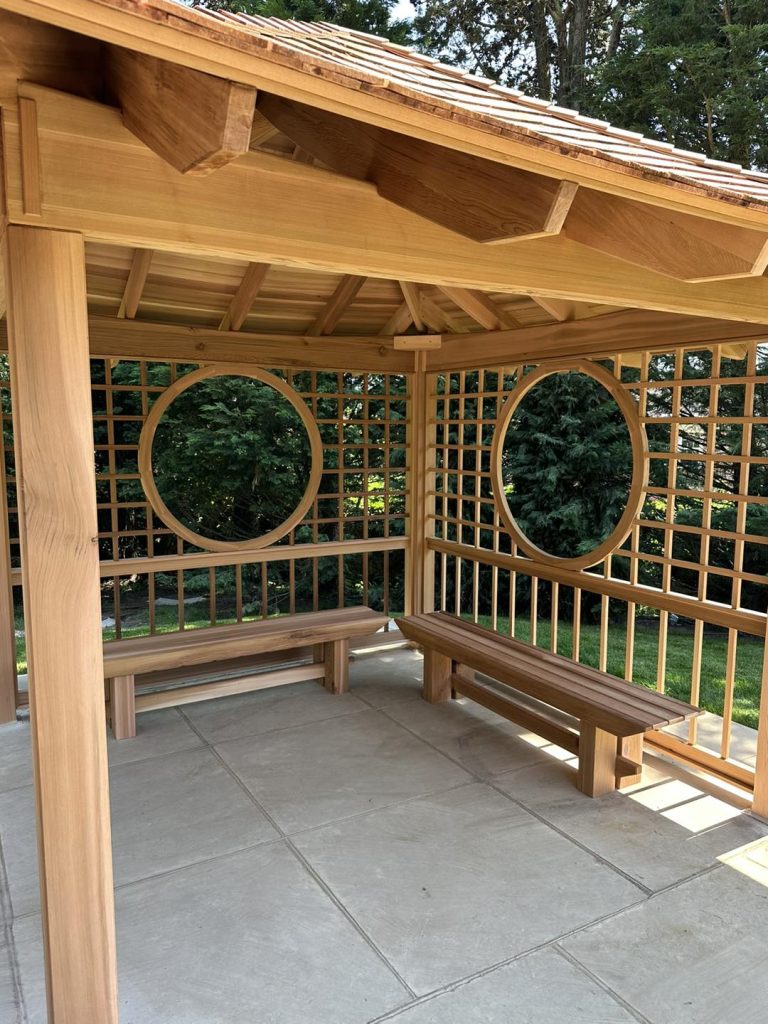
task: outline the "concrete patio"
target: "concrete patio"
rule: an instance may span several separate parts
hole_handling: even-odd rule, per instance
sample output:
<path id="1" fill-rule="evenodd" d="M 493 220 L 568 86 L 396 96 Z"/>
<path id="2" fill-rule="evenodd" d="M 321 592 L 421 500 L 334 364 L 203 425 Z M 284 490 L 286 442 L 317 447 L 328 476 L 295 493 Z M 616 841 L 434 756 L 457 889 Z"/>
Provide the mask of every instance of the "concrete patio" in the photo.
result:
<path id="1" fill-rule="evenodd" d="M 128 1024 L 355 1024 L 390 1019 L 402 1024 L 535 1024 L 649 1021 L 658 1024 L 747 1024 L 764 1020 L 768 989 L 768 827 L 654 760 L 639 787 L 594 802 L 576 791 L 568 756 L 472 704 L 429 705 L 418 699 L 421 658 L 410 650 L 386 650 L 357 656 L 352 667 L 352 693 L 338 698 L 309 683 L 142 715 L 137 740 L 110 743 L 121 1019 Z M 23 723 L 0 729 L 0 912 L 0 1020 L 5 1024 L 39 1024 L 45 1017 L 28 726 Z"/>

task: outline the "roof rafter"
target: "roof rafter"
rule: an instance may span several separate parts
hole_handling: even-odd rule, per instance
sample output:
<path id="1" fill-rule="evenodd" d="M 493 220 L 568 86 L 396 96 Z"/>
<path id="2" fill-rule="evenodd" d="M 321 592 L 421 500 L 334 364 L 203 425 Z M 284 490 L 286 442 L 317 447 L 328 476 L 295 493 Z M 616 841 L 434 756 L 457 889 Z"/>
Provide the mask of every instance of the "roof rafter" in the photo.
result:
<path id="1" fill-rule="evenodd" d="M 517 319 L 501 307 L 482 292 L 458 287 L 440 286 L 440 290 L 456 305 L 474 320 L 487 330 L 494 330 L 502 328 L 511 329 L 519 325 Z"/>
<path id="2" fill-rule="evenodd" d="M 250 262 L 247 267 L 237 291 L 231 302 L 229 307 L 219 326 L 219 330 L 240 330 L 253 305 L 263 285 L 264 280 L 271 265 L 267 263 Z"/>
<path id="3" fill-rule="evenodd" d="M 134 319 L 136 315 L 146 282 L 154 252 L 152 249 L 136 249 L 134 253 L 120 306 L 117 314 L 118 318 Z"/>
<path id="4" fill-rule="evenodd" d="M 315 336 L 330 334 L 365 282 L 366 276 L 350 275 L 345 275 L 337 287 L 319 316 L 307 334 Z"/>

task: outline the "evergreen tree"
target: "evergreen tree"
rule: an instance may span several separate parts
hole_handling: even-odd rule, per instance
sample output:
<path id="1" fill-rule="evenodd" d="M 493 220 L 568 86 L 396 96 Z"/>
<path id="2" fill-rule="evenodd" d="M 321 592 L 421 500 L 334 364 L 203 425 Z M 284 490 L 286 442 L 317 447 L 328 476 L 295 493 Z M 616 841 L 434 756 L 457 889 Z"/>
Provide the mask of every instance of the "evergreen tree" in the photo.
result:
<path id="1" fill-rule="evenodd" d="M 595 71 L 587 107 L 617 124 L 713 157 L 747 165 L 768 166 L 768 4 L 761 0 L 647 0 L 630 11 L 622 40 L 615 55 Z"/>
<path id="2" fill-rule="evenodd" d="M 638 0 L 513 0 L 415 0 L 417 15 L 414 25 L 418 46 L 430 54 L 536 96 L 570 106 L 582 104 L 592 67 L 615 54 L 620 41 L 626 13 Z"/>

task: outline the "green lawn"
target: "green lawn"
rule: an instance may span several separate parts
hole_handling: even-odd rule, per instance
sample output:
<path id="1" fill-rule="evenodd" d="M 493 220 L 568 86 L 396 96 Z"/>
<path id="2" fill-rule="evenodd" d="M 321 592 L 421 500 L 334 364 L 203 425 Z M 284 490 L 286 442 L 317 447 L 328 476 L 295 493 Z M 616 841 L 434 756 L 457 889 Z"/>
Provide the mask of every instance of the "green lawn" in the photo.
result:
<path id="1" fill-rule="evenodd" d="M 733 719 L 752 728 L 757 728 L 762 662 L 762 643 L 756 638 L 740 635 L 737 652 Z M 705 633 L 703 649 L 700 706 L 717 714 L 722 714 L 727 640 L 724 632 Z M 691 627 L 678 625 L 669 629 L 666 674 L 666 693 L 684 700 L 689 699 L 693 640 Z M 655 623 L 638 622 L 636 629 L 634 676 L 636 682 L 651 688 L 656 688 L 658 628 Z M 623 678 L 626 634 L 622 623 L 609 626 L 608 671 Z M 597 625 L 583 624 L 581 631 L 581 662 L 597 667 L 599 646 L 599 629 Z M 208 602 L 185 608 L 185 619 L 188 628 L 200 628 L 208 625 Z M 177 608 L 160 606 L 156 611 L 157 632 L 171 632 L 177 628 Z M 558 654 L 571 655 L 572 631 L 570 622 L 560 622 L 558 629 Z M 540 619 L 536 638 L 539 647 L 550 649 L 550 619 Z M 517 617 L 515 637 L 526 641 L 530 640 L 530 621 L 528 615 Z M 26 649 L 24 637 L 16 637 L 18 672 L 26 672 Z M 123 637 L 147 634 L 147 624 L 122 630 Z M 501 633 L 509 634 L 509 619 L 499 616 L 498 628 Z M 115 629 L 106 629 L 103 634 L 105 641 L 115 639 Z M 490 628 L 490 617 L 480 616 L 480 624 Z M 218 622 L 222 625 L 236 620 L 222 617 Z M 17 619 L 17 629 L 23 629 L 23 622 Z"/>

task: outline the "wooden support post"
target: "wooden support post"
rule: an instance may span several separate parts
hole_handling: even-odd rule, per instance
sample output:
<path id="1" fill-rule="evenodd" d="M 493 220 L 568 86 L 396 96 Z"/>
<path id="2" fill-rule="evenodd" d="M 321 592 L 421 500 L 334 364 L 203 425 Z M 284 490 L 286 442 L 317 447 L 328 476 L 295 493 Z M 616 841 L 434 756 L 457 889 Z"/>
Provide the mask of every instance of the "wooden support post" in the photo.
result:
<path id="1" fill-rule="evenodd" d="M 345 638 L 325 643 L 325 688 L 334 694 L 340 694 L 348 692 L 349 688 L 349 640 Z"/>
<path id="2" fill-rule="evenodd" d="M 617 757 L 627 759 L 641 766 L 643 759 L 643 750 L 644 734 L 640 733 L 634 736 L 618 737 L 616 749 Z M 616 775 L 616 786 L 619 790 L 641 782 L 642 778 L 642 772 L 630 775 Z"/>
<path id="3" fill-rule="evenodd" d="M 5 461 L 2 436 L 0 439 L 0 723 L 12 722 L 16 719 L 17 687 L 15 625 L 9 537 Z"/>
<path id="4" fill-rule="evenodd" d="M 431 703 L 436 703 L 449 700 L 452 694 L 451 680 L 452 670 L 452 663 L 451 658 L 433 649 L 425 648 L 424 653 L 423 676 L 423 688 L 422 695 L 425 700 Z"/>
<path id="5" fill-rule="evenodd" d="M 757 751 L 755 770 L 755 778 L 753 804 L 752 809 L 753 813 L 768 820 L 768 638 L 764 645 L 760 706 L 758 724 Z"/>
<path id="6" fill-rule="evenodd" d="M 617 748 L 615 735 L 609 733 L 582 719 L 580 723 L 579 742 L 578 788 L 588 796 L 597 797 L 614 790 L 616 784 L 615 779 Z"/>
<path id="7" fill-rule="evenodd" d="M 88 1021 L 117 1024 L 113 886 L 106 750 L 99 569 L 83 236 L 68 232 L 10 225 L 6 230 L 5 265 L 8 294 L 9 347 L 14 407 L 15 444 L 26 621 L 43 932 L 49 1024 L 72 1024 Z"/>
<path id="8" fill-rule="evenodd" d="M 112 732 L 116 740 L 135 738 L 136 732 L 135 677 L 131 675 L 112 677 L 109 682 L 110 716 Z"/>
<path id="9" fill-rule="evenodd" d="M 434 463 L 435 425 L 430 423 L 432 403 L 430 394 L 434 378 L 426 373 L 427 351 L 414 351 L 414 371 L 411 376 L 410 425 L 408 435 L 409 478 L 408 499 L 409 522 L 408 529 L 409 543 L 406 558 L 405 615 L 434 611 L 435 565 L 435 553 L 428 546 L 427 540 L 434 535 L 434 521 L 431 515 L 434 501 L 435 475 L 432 467 Z"/>

